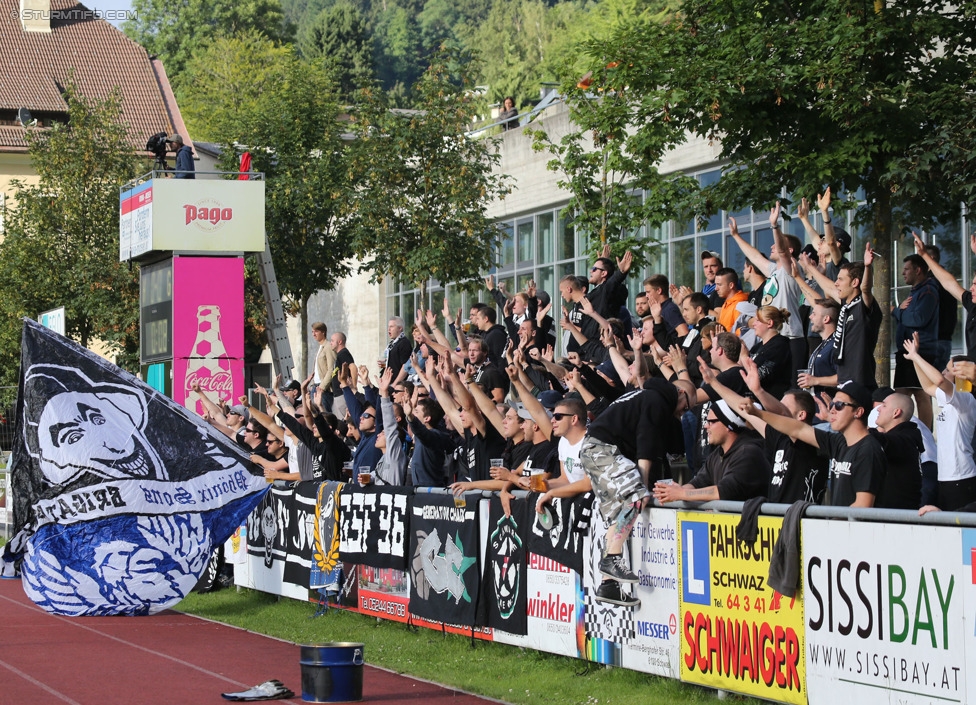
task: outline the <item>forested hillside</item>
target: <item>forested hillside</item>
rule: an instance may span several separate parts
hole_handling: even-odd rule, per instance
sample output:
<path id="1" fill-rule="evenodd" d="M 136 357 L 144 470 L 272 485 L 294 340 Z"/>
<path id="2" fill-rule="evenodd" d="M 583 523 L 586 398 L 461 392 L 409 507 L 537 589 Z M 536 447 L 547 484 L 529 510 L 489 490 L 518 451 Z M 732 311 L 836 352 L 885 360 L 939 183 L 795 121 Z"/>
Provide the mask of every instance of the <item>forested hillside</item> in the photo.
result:
<path id="1" fill-rule="evenodd" d="M 351 97 L 355 90 L 376 79 L 401 107 L 417 107 L 409 91 L 427 65 L 431 52 L 445 44 L 460 49 L 476 59 L 474 74 L 477 84 L 485 87 L 487 103 L 499 102 L 504 96 L 512 95 L 521 109 L 538 100 L 543 83 L 558 82 L 563 75 L 572 75 L 580 41 L 605 35 L 612 27 L 626 23 L 641 15 L 664 11 L 668 0 L 566 0 L 558 3 L 541 0 L 241 0 L 182 0 L 176 4 L 159 0 L 134 0 L 138 18 L 126 23 L 124 30 L 164 61 L 179 98 L 187 79 L 186 70 L 193 56 L 204 51 L 215 39 L 255 31 L 279 45 L 291 43 L 304 59 L 324 58 L 337 67 L 343 93 Z"/>

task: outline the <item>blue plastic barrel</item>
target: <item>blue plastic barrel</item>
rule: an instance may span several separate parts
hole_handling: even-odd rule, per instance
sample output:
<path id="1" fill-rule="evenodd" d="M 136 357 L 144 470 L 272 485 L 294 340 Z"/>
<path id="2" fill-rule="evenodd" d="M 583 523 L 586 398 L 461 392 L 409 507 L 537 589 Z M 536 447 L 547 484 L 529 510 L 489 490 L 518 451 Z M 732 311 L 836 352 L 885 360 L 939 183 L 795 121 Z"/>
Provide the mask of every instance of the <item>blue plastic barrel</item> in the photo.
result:
<path id="1" fill-rule="evenodd" d="M 314 703 L 349 702 L 362 700 L 363 685 L 364 643 L 333 642 L 320 644 L 302 645 L 300 658 L 303 701 Z"/>

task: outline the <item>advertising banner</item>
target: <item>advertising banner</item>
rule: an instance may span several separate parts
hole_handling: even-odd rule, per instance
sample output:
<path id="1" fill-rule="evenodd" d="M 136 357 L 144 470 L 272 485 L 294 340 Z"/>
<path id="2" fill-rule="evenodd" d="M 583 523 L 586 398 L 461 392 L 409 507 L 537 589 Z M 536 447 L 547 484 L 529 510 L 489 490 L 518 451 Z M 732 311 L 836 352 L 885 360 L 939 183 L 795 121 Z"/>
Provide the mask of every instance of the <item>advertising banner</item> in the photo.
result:
<path id="1" fill-rule="evenodd" d="M 807 665 L 807 679 L 810 702 L 820 702 L 897 703 L 966 702 L 967 647 L 975 646 L 972 623 L 966 629 L 966 595 L 972 595 L 971 558 L 962 550 L 962 530 L 955 528 L 803 519 L 802 523 Z"/>
<path id="2" fill-rule="evenodd" d="M 122 193 L 120 197 L 120 261 L 169 252 L 198 253 L 225 253 L 260 252 L 264 250 L 265 224 L 265 183 L 257 180 L 196 179 L 192 180 L 157 178 Z"/>
<path id="3" fill-rule="evenodd" d="M 244 263 L 241 257 L 208 258 L 192 257 L 175 257 L 173 263 L 173 399 L 199 414 L 203 413 L 203 406 L 193 388 L 197 383 L 214 403 L 221 399 L 236 401 L 244 392 L 243 358 L 244 304 Z"/>
<path id="4" fill-rule="evenodd" d="M 680 552 L 679 597 L 680 601 L 681 679 L 701 685 L 783 702 L 807 703 L 804 672 L 803 609 L 800 598 L 784 598 L 766 585 L 770 559 L 782 525 L 780 517 L 758 517 L 758 538 L 752 545 L 737 541 L 736 530 L 740 516 L 695 512 L 677 512 Z"/>
<path id="5" fill-rule="evenodd" d="M 410 527 L 409 505 L 413 490 L 406 488 L 385 486 L 381 488 L 374 486 L 361 487 L 356 484 L 345 484 L 340 492 L 340 535 L 339 552 L 343 561 L 380 568 L 407 569 L 408 532 Z"/>
<path id="6" fill-rule="evenodd" d="M 639 580 L 634 590 L 641 603 L 634 612 L 634 635 L 630 642 L 622 648 L 622 665 L 626 668 L 678 679 L 679 672 L 680 641 L 678 631 L 678 549 L 676 527 L 676 511 L 649 507 L 640 515 L 635 524 L 630 544 L 631 565 Z"/>
<path id="7" fill-rule="evenodd" d="M 633 641 L 636 629 L 636 612 L 639 606 L 625 606 L 595 600 L 595 593 L 603 579 L 599 571 L 599 563 L 606 550 L 606 537 L 608 526 L 598 509 L 594 508 L 591 519 L 589 534 L 584 544 L 583 554 L 584 560 L 582 579 L 583 605 L 584 657 L 592 661 L 609 665 L 622 666 L 622 646 Z M 636 585 L 623 585 L 621 589 L 626 592 L 636 591 Z M 625 549 L 623 556 L 631 558 Z M 630 568 L 636 570 L 632 562 Z"/>

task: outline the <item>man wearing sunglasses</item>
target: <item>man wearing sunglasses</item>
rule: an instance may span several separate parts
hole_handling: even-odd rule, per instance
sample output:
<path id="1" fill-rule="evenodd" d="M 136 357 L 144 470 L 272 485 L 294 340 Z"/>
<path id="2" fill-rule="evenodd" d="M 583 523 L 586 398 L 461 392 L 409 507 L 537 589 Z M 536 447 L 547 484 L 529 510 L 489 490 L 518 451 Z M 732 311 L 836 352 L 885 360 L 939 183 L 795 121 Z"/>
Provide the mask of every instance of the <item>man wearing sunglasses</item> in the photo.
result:
<path id="1" fill-rule="evenodd" d="M 751 403 L 741 403 L 738 412 L 757 416 L 769 426 L 780 432 L 818 448 L 819 452 L 832 460 L 830 483 L 830 505 L 835 506 L 873 507 L 884 486 L 887 462 L 881 443 L 869 434 L 867 427 L 867 417 L 873 406 L 871 393 L 863 384 L 850 381 L 840 384 L 837 393 L 829 407 L 829 416 L 832 433 L 814 428 L 796 419 L 756 409 Z"/>

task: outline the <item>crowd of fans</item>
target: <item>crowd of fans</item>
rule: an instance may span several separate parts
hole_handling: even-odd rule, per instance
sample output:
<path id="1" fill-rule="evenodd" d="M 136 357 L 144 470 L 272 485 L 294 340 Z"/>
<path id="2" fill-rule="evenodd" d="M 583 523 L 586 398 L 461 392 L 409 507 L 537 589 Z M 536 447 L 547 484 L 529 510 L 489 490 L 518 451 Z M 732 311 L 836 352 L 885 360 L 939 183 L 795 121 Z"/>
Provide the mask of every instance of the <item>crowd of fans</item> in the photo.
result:
<path id="1" fill-rule="evenodd" d="M 457 494 L 476 489 L 497 490 L 507 503 L 514 488 L 537 490 L 539 511 L 552 499 L 592 491 L 609 526 L 598 599 L 623 604 L 635 603 L 620 585 L 637 581 L 620 557 L 622 547 L 646 502 L 767 499 L 779 503 L 807 502 L 844 506 L 956 511 L 976 501 L 976 463 L 973 458 L 976 400 L 971 392 L 976 366 L 968 357 L 949 358 L 958 300 L 964 305 L 967 351 L 976 346 L 976 279 L 967 291 L 939 263 L 939 250 L 915 238 L 917 253 L 905 258 L 902 274 L 911 291 L 891 312 L 897 324 L 894 388 L 875 384 L 875 351 L 883 315 L 872 293 L 874 252 L 868 243 L 860 260 L 850 261 L 851 236 L 831 223 L 829 189 L 817 199 L 825 232 L 813 228 L 806 198 L 797 210 L 810 244 L 781 231 L 779 204 L 769 214 L 775 242 L 766 254 L 741 237 L 732 218 L 729 223 L 732 238 L 746 258 L 742 273 L 724 266 L 718 253 L 702 251 L 703 291 L 673 285 L 660 273 L 643 280 L 643 292 L 630 302 L 626 281 L 634 261 L 630 252 L 615 260 L 607 247 L 585 276 L 566 275 L 558 283 L 559 302 L 530 282 L 524 291 L 510 293 L 487 277 L 488 301 L 471 306 L 467 322 L 444 301 L 445 331 L 432 311 L 417 311 L 411 332 L 399 316 L 388 320 L 389 341 L 375 372 L 351 359 L 344 334 L 314 323 L 312 333 L 320 347 L 309 378 L 256 391 L 266 397 L 263 412 L 242 398 L 230 409 L 204 397 L 209 421 L 248 450 L 269 480 L 337 480 L 377 484 L 449 487 Z"/>

